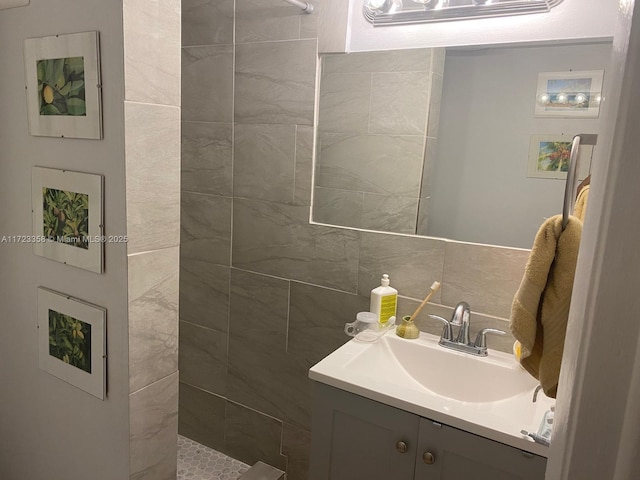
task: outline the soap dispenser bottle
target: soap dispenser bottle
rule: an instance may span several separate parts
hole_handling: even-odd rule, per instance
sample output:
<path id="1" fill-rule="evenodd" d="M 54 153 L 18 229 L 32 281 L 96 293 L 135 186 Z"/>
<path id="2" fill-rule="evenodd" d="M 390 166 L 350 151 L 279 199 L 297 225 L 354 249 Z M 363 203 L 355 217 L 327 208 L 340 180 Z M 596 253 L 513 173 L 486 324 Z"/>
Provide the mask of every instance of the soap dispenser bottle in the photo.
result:
<path id="1" fill-rule="evenodd" d="M 381 281 L 381 285 L 375 288 L 371 291 L 370 306 L 370 311 L 376 314 L 380 325 L 386 325 L 389 320 L 395 323 L 396 312 L 397 308 L 397 299 L 398 291 L 390 286 L 389 274 L 383 274 Z"/>

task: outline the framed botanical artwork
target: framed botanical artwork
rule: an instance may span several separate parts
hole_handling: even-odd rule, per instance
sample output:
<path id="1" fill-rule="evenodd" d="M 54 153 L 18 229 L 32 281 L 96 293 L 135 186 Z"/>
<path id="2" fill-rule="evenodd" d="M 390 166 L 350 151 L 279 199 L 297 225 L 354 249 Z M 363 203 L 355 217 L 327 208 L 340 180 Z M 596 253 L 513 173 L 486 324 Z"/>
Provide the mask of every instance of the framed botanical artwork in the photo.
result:
<path id="1" fill-rule="evenodd" d="M 34 254 L 98 273 L 103 273 L 103 176 L 99 175 L 38 167 L 32 167 L 32 206 L 34 249 Z"/>
<path id="2" fill-rule="evenodd" d="M 37 291 L 39 368 L 103 400 L 106 393 L 106 309 L 43 287 L 38 287 Z"/>
<path id="3" fill-rule="evenodd" d="M 535 112 L 535 116 L 543 117 L 597 118 L 599 116 L 604 70 L 592 71 L 548 72 L 539 73 L 538 78 Z"/>
<path id="4" fill-rule="evenodd" d="M 531 135 L 530 148 L 528 163 L 528 177 L 564 180 L 567 176 L 571 149 L 574 135 L 566 135 Z M 578 158 L 578 168 L 577 173 L 579 181 L 585 178 L 589 175 L 591 167 L 591 161 L 593 150 L 593 146 L 587 145 L 581 145 Z"/>
<path id="5" fill-rule="evenodd" d="M 98 139 L 102 139 L 101 89 L 98 32 L 88 32 L 29 39 L 24 40 L 24 57 L 29 131 L 31 135 L 44 136 Z"/>

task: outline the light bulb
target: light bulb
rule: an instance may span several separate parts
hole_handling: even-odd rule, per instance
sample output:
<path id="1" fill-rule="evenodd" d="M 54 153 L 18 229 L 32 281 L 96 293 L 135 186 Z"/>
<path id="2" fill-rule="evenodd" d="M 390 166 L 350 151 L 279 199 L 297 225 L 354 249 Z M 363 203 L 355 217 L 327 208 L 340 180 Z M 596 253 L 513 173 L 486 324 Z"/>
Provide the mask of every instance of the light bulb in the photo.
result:
<path id="1" fill-rule="evenodd" d="M 367 0 L 367 2 L 368 6 L 372 9 L 378 10 L 382 9 L 387 2 L 387 0 Z"/>
<path id="2" fill-rule="evenodd" d="M 565 93 L 559 93 L 556 95 L 556 99 L 558 103 L 563 103 L 561 104 L 567 103 L 568 99 L 568 95 Z"/>
<path id="3" fill-rule="evenodd" d="M 583 93 L 577 93 L 575 96 L 575 103 L 580 104 L 581 104 L 587 101 L 587 95 L 586 95 Z"/>
<path id="4" fill-rule="evenodd" d="M 538 103 L 542 105 L 546 105 L 549 103 L 550 97 L 548 93 L 543 93 L 538 96 Z"/>
<path id="5" fill-rule="evenodd" d="M 439 0 L 413 0 L 415 1 L 423 4 L 425 8 L 429 9 L 433 9 L 437 5 Z"/>

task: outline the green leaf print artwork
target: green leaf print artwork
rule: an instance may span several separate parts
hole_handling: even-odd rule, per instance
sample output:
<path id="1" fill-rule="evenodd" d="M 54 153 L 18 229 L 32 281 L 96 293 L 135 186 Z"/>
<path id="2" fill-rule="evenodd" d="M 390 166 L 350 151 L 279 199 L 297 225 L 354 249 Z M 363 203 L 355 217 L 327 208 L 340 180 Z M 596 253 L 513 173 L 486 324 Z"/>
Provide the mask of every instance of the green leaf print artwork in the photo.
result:
<path id="1" fill-rule="evenodd" d="M 88 248 L 89 195 L 43 187 L 43 235 L 51 240 L 87 250 Z"/>
<path id="2" fill-rule="evenodd" d="M 65 58 L 38 60 L 37 65 L 38 88 L 40 103 L 40 115 L 82 116 L 86 116 L 85 84 L 84 57 L 70 57 Z"/>
<path id="3" fill-rule="evenodd" d="M 48 313 L 49 317 L 49 354 L 64 362 L 80 369 L 91 374 L 91 325 L 85 322 L 76 319 L 68 315 L 49 309 Z"/>

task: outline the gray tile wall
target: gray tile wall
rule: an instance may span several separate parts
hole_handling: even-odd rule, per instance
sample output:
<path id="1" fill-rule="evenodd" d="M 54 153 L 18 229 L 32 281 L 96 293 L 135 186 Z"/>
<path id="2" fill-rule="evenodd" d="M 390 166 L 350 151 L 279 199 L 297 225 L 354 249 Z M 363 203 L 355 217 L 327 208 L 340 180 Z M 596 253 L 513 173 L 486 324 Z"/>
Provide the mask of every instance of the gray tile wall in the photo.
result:
<path id="1" fill-rule="evenodd" d="M 124 111 L 127 229 L 129 240 L 127 245 L 129 340 L 129 456 L 130 479 L 175 479 L 177 470 L 178 360 L 178 312 L 180 217 L 180 158 L 181 56 L 180 52 L 181 2 L 177 0 L 159 2 L 123 1 L 123 22 L 125 65 L 125 102 Z"/>
<path id="2" fill-rule="evenodd" d="M 420 327 L 435 334 L 442 329 L 426 317 L 427 312 L 448 315 L 458 300 L 470 300 L 477 327 L 488 325 L 506 328 L 505 315 L 524 268 L 526 252 L 390 234 L 357 231 L 309 224 L 313 139 L 313 108 L 316 85 L 316 15 L 307 15 L 279 0 L 236 0 L 236 44 L 232 43 L 233 20 L 228 3 L 215 0 L 184 1 L 183 29 L 183 105 L 183 134 L 179 365 L 181 370 L 179 432 L 247 463 L 261 460 L 287 470 L 289 480 L 307 479 L 310 444 L 311 386 L 307 369 L 348 340 L 342 328 L 359 311 L 368 310 L 369 293 L 386 271 L 402 295 L 398 314 L 411 314 L 436 279 L 444 284 L 431 305 L 420 314 Z M 496 346 L 509 351 L 514 339 L 492 339 Z M 402 70 L 405 55 L 392 58 L 393 69 Z M 363 73 L 364 63 L 348 74 Z"/>
<path id="3" fill-rule="evenodd" d="M 397 52 L 373 52 L 332 55 L 323 55 L 319 97 L 317 152 L 313 220 L 322 223 L 409 234 L 415 234 L 423 173 L 425 144 L 431 96 L 432 59 L 433 53 L 430 48 Z"/>
<path id="4" fill-rule="evenodd" d="M 430 79 L 430 96 L 424 156 L 424 162 L 422 174 L 422 185 L 420 195 L 417 219 L 416 233 L 420 235 L 426 235 L 427 228 L 429 217 L 429 201 L 431 193 L 431 185 L 433 174 L 434 162 L 436 158 L 438 133 L 440 121 L 440 108 L 442 97 L 443 79 L 445 59 L 445 49 L 432 49 L 432 53 Z"/>

